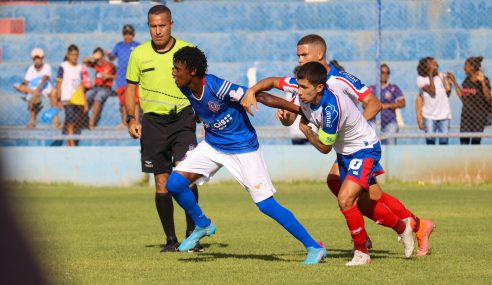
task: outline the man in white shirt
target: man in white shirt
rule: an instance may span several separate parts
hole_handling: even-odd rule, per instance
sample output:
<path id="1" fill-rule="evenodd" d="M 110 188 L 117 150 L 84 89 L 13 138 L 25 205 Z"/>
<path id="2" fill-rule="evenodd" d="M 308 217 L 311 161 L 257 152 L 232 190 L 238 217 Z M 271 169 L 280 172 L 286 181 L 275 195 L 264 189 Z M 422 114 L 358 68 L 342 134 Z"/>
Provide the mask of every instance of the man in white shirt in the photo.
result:
<path id="1" fill-rule="evenodd" d="M 28 102 L 28 109 L 30 113 L 30 120 L 26 127 L 29 128 L 36 128 L 36 116 L 42 108 L 42 96 L 49 98 L 52 107 L 57 105 L 55 90 L 50 81 L 52 71 L 50 65 L 43 62 L 44 58 L 44 51 L 40 48 L 34 48 L 31 53 L 33 64 L 28 69 L 22 83 L 18 85 L 14 85 L 14 89 L 27 95 L 23 98 Z M 59 122 L 57 115 L 53 122 L 53 126 L 58 126 Z"/>

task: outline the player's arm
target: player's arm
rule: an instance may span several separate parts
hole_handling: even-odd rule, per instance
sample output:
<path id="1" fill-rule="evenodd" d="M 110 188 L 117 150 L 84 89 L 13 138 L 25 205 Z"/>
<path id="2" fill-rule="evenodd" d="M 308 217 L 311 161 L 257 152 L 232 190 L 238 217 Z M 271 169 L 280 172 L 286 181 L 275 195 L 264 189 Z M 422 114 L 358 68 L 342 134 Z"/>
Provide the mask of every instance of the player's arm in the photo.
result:
<path id="1" fill-rule="evenodd" d="M 322 129 L 317 133 L 314 132 L 309 125 L 309 121 L 305 117 L 301 117 L 299 125 L 300 129 L 309 141 L 316 149 L 322 153 L 327 154 L 332 150 L 332 146 L 337 135 L 330 135 L 324 132 Z"/>
<path id="2" fill-rule="evenodd" d="M 249 88 L 241 101 L 241 104 L 243 107 L 250 115 L 254 116 L 254 115 L 250 108 L 252 105 L 257 113 L 258 111 L 256 94 L 263 91 L 267 91 L 273 88 L 278 88 L 278 83 L 281 78 L 275 77 L 270 77 L 261 80 L 254 85 Z"/>
<path id="3" fill-rule="evenodd" d="M 420 93 L 417 96 L 415 106 L 416 117 L 419 129 L 424 130 L 424 121 L 422 112 L 423 106 L 423 99 L 422 92 L 418 92 Z"/>
<path id="4" fill-rule="evenodd" d="M 368 121 L 374 118 L 382 109 L 382 104 L 378 98 L 371 92 L 364 96 L 362 100 L 360 101 L 362 102 L 364 111 L 363 112 L 363 117 Z"/>
<path id="5" fill-rule="evenodd" d="M 127 87 L 125 91 L 124 98 L 125 109 L 127 114 L 128 132 L 132 138 L 140 138 L 141 132 L 141 127 L 139 123 L 135 117 L 135 107 L 136 103 L 135 101 L 135 97 L 140 79 L 140 69 L 134 52 L 132 52 L 128 63 L 126 75 L 127 81 Z"/>
<path id="6" fill-rule="evenodd" d="M 286 100 L 276 96 L 270 94 L 265 92 L 259 92 L 261 93 L 256 93 L 256 98 L 257 102 L 259 102 L 269 107 L 273 108 L 282 109 L 288 111 L 292 113 L 299 114 L 301 113 L 300 107 Z"/>

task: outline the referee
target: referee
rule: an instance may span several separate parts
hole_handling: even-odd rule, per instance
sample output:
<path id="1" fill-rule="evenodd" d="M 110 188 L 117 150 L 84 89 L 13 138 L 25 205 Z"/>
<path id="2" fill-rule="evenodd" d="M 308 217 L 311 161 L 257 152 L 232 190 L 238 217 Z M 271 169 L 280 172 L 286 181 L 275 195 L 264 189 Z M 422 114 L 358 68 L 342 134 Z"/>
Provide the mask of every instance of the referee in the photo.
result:
<path id="1" fill-rule="evenodd" d="M 188 99 L 184 96 L 176 85 L 172 76 L 173 58 L 174 53 L 184 46 L 193 46 L 188 43 L 172 37 L 171 32 L 173 27 L 172 14 L 168 7 L 161 5 L 155 5 L 148 12 L 148 25 L 150 33 L 152 39 L 136 47 L 130 55 L 126 76 L 128 84 L 125 94 L 125 107 L 128 115 L 126 119 L 130 136 L 135 139 L 140 138 L 142 171 L 146 173 L 154 173 L 156 193 L 155 200 L 157 210 L 166 238 L 166 246 L 160 251 L 165 252 L 174 252 L 179 245 L 174 226 L 173 207 L 172 197 L 165 188 L 166 182 L 172 169 L 179 161 L 183 159 L 187 151 L 193 149 L 196 145 L 196 126 L 195 115 Z M 140 104 L 144 114 L 141 126 L 135 118 L 135 93 L 139 87 Z M 194 229 L 195 225 L 190 217 L 186 216 L 187 227 L 186 232 L 187 237 Z M 198 245 L 194 251 L 203 251 L 202 246 Z M 193 191 L 197 200 L 198 194 L 196 186 Z"/>

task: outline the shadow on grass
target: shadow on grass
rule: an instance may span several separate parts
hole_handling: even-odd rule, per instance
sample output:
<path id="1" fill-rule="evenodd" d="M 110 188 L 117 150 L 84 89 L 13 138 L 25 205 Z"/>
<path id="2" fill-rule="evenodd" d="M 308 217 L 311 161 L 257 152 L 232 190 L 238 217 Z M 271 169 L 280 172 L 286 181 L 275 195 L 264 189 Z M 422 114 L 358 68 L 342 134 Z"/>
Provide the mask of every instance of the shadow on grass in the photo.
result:
<path id="1" fill-rule="evenodd" d="M 346 258 L 350 259 L 354 256 L 351 249 L 338 249 L 328 248 L 328 258 L 332 257 L 333 258 Z M 371 259 L 374 259 L 387 258 L 392 255 L 396 255 L 397 253 L 385 250 L 370 250 L 369 255 L 370 253 Z"/>
<path id="2" fill-rule="evenodd" d="M 202 242 L 202 247 L 205 249 L 212 247 L 225 248 L 229 246 L 229 244 L 223 243 L 203 244 Z M 148 244 L 150 245 L 146 245 L 143 247 L 150 248 L 159 248 L 161 249 L 165 247 L 165 244 Z"/>
<path id="3" fill-rule="evenodd" d="M 181 258 L 178 260 L 185 262 L 206 262 L 215 260 L 220 259 L 253 259 L 266 261 L 285 262 L 295 262 L 293 261 L 280 258 L 280 256 L 286 255 L 291 256 L 287 254 L 278 255 L 278 254 L 271 255 L 261 254 L 250 254 L 228 253 L 223 253 L 213 252 L 209 253 L 204 251 L 203 253 L 199 253 L 194 255 L 190 255 L 189 258 Z"/>

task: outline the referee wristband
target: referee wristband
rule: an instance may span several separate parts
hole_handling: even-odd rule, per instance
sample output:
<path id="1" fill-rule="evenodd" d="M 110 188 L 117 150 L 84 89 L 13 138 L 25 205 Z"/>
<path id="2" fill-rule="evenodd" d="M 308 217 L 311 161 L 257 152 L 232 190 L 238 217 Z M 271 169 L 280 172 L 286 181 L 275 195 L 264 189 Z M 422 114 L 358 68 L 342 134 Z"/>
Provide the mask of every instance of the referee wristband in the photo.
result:
<path id="1" fill-rule="evenodd" d="M 135 119 L 136 118 L 132 115 L 127 115 L 126 120 L 127 125 L 129 123 L 131 119 Z"/>

